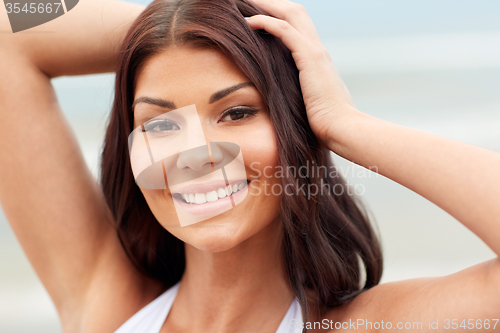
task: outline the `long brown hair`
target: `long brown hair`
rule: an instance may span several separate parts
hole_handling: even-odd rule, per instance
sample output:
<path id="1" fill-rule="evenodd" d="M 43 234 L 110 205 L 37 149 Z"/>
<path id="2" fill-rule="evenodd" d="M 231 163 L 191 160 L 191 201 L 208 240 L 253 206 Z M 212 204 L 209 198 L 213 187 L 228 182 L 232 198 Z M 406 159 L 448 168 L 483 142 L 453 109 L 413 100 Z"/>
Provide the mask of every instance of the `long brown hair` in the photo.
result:
<path id="1" fill-rule="evenodd" d="M 129 160 L 127 139 L 133 125 L 132 105 L 137 73 L 148 59 L 171 45 L 186 45 L 216 47 L 229 57 L 254 84 L 267 105 L 279 148 L 279 163 L 282 168 L 302 166 L 306 164 L 334 168 L 329 151 L 321 148 L 309 125 L 299 83 L 299 73 L 290 52 L 279 39 L 262 31 L 253 31 L 248 26 L 243 17 L 266 13 L 244 0 L 156 0 L 148 6 L 132 25 L 123 43 L 116 71 L 115 97 L 103 148 L 101 164 L 101 181 L 106 200 L 115 218 L 118 235 L 130 259 L 141 272 L 164 283 L 167 288 L 179 281 L 185 268 L 184 244 L 161 226 L 152 213 L 134 180 Z M 288 172 L 282 179 L 282 186 L 292 186 L 298 195 L 282 195 L 280 210 L 284 237 L 282 244 L 286 271 L 290 285 L 302 306 L 304 319 L 308 314 L 306 289 L 314 290 L 315 300 L 322 310 L 342 304 L 361 292 L 379 283 L 382 272 L 382 256 L 379 242 L 365 212 L 355 197 L 350 195 L 345 181 L 340 175 L 322 174 L 311 174 L 301 178 Z M 314 195 L 301 194 L 299 187 L 311 188 L 314 184 L 327 190 Z"/>

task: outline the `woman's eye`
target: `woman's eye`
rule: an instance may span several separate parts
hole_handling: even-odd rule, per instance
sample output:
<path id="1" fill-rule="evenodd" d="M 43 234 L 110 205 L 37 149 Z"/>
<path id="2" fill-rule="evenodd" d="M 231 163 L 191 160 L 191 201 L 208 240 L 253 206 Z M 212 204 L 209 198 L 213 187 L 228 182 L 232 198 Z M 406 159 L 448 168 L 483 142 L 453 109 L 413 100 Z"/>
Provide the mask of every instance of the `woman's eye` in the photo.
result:
<path id="1" fill-rule="evenodd" d="M 257 110 L 252 109 L 248 108 L 238 108 L 236 109 L 232 109 L 225 112 L 223 114 L 219 122 L 238 121 L 248 117 L 256 114 Z"/>
<path id="2" fill-rule="evenodd" d="M 176 123 L 169 120 L 158 120 L 145 124 L 144 125 L 144 130 L 142 130 L 146 132 L 159 133 L 164 133 L 179 130 L 180 128 Z"/>

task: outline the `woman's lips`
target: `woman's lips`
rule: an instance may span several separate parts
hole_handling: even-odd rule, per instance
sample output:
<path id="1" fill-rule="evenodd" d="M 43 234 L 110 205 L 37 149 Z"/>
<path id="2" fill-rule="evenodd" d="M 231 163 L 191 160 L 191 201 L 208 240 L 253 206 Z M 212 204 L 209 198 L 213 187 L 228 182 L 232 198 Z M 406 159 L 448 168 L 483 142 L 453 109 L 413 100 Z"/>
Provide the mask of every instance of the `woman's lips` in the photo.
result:
<path id="1" fill-rule="evenodd" d="M 209 200 L 207 202 L 207 193 L 173 193 L 173 198 L 183 211 L 191 215 L 209 215 L 212 217 L 222 213 L 232 208 L 243 200 L 246 196 L 248 192 L 248 180 L 244 180 L 230 183 L 231 189 L 230 191 L 227 187 L 224 187 L 225 196 L 222 196 L 222 191 L 219 196 L 218 191 L 213 190 L 208 193 Z M 234 194 L 233 189 L 234 187 L 238 187 L 238 189 Z M 214 191 L 217 193 L 217 200 L 214 196 Z M 186 195 L 189 197 L 186 200 Z"/>
<path id="2" fill-rule="evenodd" d="M 217 189 L 226 187 L 227 184 L 232 185 L 230 186 L 237 185 L 247 182 L 246 178 L 242 179 L 238 179 L 228 180 L 228 183 L 222 178 L 217 179 L 197 184 L 191 184 L 186 186 L 180 187 L 179 185 L 169 186 L 171 193 L 186 194 L 207 193 Z"/>
<path id="3" fill-rule="evenodd" d="M 204 193 L 190 193 L 186 191 L 181 193 L 173 193 L 178 197 L 180 196 L 184 201 L 185 203 L 192 204 L 203 204 L 207 202 L 213 202 L 221 199 L 239 191 L 246 185 L 247 181 L 246 180 L 242 181 L 232 182 L 226 186 L 222 186 L 208 191 Z"/>

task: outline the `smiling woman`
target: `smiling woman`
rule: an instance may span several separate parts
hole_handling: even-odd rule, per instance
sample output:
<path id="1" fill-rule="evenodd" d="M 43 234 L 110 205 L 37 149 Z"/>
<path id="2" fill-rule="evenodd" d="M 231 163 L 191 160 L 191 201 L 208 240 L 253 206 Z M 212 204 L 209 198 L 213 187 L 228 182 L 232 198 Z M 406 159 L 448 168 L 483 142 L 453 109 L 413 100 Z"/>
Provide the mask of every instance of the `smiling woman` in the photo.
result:
<path id="1" fill-rule="evenodd" d="M 59 19 L 46 24 L 58 34 L 0 35 L 0 69 L 10 83 L 0 85 L 0 201 L 14 232 L 56 306 L 64 331 L 88 333 L 259 332 L 289 332 L 343 329 L 354 332 L 376 332 L 385 327 L 421 331 L 425 328 L 454 329 L 458 320 L 462 329 L 497 329 L 500 294 L 500 263 L 497 258 L 448 276 L 378 284 L 383 270 L 380 244 L 362 206 L 332 164 L 330 151 L 394 180 L 435 203 L 480 237 L 496 254 L 500 254 L 500 188 L 492 185 L 500 182 L 500 154 L 393 124 L 362 114 L 353 103 L 304 8 L 286 0 L 156 0 L 146 8 L 110 0 L 86 0 Z M 100 183 L 92 177 L 59 107 L 50 82 L 51 77 L 112 71 L 116 71 L 115 96 L 102 152 Z"/>
<path id="2" fill-rule="evenodd" d="M 307 123 L 307 116 L 299 84 L 297 68 L 289 51 L 280 40 L 268 34 L 253 31 L 243 17 L 264 13 L 252 4 L 242 1 L 158 1 L 151 4 L 134 23 L 123 45 L 116 80 L 116 95 L 102 156 L 103 189 L 118 226 L 118 234 L 132 262 L 147 275 L 163 282 L 167 289 L 183 278 L 178 295 L 192 295 L 197 291 L 205 300 L 191 299 L 192 306 L 197 308 L 216 295 L 227 295 L 228 288 L 238 286 L 251 293 L 246 283 L 230 281 L 253 279 L 262 294 L 264 281 L 270 287 L 278 313 L 274 320 L 282 317 L 294 296 L 299 300 L 305 318 L 313 304 L 321 314 L 329 307 L 341 304 L 378 283 L 382 272 L 382 261 L 379 244 L 368 221 L 348 191 L 342 178 L 310 174 L 305 177 L 267 177 L 264 169 L 312 164 L 333 167 L 329 152 L 323 149 Z M 167 118 L 174 120 L 173 113 L 190 105 L 196 105 L 202 134 L 207 142 L 231 142 L 239 145 L 244 161 L 248 195 L 239 195 L 239 184 L 229 184 L 225 197 L 215 202 L 206 202 L 222 187 L 212 182 L 214 177 L 199 178 L 191 188 L 182 191 L 187 200 L 181 203 L 172 186 L 160 190 L 140 188 L 136 186 L 128 158 L 127 142 L 115 140 L 142 125 L 157 130 Z M 236 191 L 234 208 L 200 223 L 183 228 L 175 202 L 190 215 L 209 205 L 220 205 L 231 197 Z M 166 165 L 163 172 L 187 173 L 223 163 L 212 149 L 211 154 L 179 155 L 173 171 Z M 265 187 L 279 188 L 320 186 L 325 183 L 332 185 L 327 193 L 296 195 L 267 194 Z M 174 140 L 184 126 L 178 125 L 179 130 L 168 131 L 169 140 Z M 335 186 L 345 189 L 338 196 L 331 189 Z M 207 276 L 204 282 L 190 274 Z M 199 260 L 213 264 L 199 266 Z M 170 141 L 173 147 L 182 141 Z M 241 275 L 242 270 L 255 273 Z"/>

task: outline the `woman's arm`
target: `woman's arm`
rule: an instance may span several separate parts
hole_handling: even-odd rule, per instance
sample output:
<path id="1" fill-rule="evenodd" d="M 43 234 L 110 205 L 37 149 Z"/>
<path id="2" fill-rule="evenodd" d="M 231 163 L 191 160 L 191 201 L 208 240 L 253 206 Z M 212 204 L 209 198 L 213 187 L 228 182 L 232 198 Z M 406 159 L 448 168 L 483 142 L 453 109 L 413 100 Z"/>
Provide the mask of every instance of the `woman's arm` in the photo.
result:
<path id="1" fill-rule="evenodd" d="M 483 240 L 496 254 L 500 256 L 500 154 L 496 152 L 424 132 L 393 124 L 367 115 L 360 112 L 349 112 L 335 120 L 330 127 L 328 146 L 334 152 L 362 166 L 376 166 L 379 173 L 401 184 L 428 199 L 453 216 Z"/>
<path id="2" fill-rule="evenodd" d="M 143 6 L 122 1 L 110 0 L 81 0 L 76 7 L 62 16 L 44 24 L 19 33 L 4 33 L 0 35 L 1 47 L 7 54 L 15 52 L 19 53 L 34 66 L 50 78 L 66 75 L 82 75 L 98 73 L 113 72 L 119 49 L 122 41 L 128 29 L 133 21 L 144 8 Z M 8 19 L 5 11 L 0 11 L 0 30 L 9 31 Z"/>
<path id="3" fill-rule="evenodd" d="M 64 325 L 80 323 L 80 319 L 72 316 L 87 314 L 88 310 L 81 307 L 89 305 L 85 299 L 98 277 L 101 288 L 114 290 L 131 278 L 127 276 L 129 264 L 114 231 L 112 218 L 99 185 L 89 172 L 75 137 L 59 107 L 50 78 L 63 75 L 87 74 L 113 71 L 117 52 L 128 28 L 144 7 L 121 2 L 104 0 L 82 0 L 72 11 L 52 21 L 24 32 L 0 34 L 0 203 L 11 226 L 33 267 L 55 303 Z M 5 11 L 0 10 L 0 31 L 10 31 Z M 92 299 L 100 300 L 105 294 Z"/>
<path id="4" fill-rule="evenodd" d="M 500 254 L 500 172 L 500 154 L 460 142 L 390 123 L 362 113 L 355 108 L 347 90 L 338 76 L 326 51 L 321 44 L 313 25 L 303 7 L 286 0 L 267 1 L 263 0 L 251 0 L 275 17 L 259 15 L 249 18 L 249 25 L 255 29 L 264 29 L 282 40 L 291 51 L 300 72 L 300 81 L 310 125 L 323 145 L 341 156 L 367 168 L 373 169 L 430 200 L 453 216 L 478 236 L 496 253 Z M 368 299 L 371 308 L 378 313 L 386 309 L 387 316 L 410 315 L 441 317 L 445 314 L 480 319 L 487 315 L 499 314 L 500 305 L 500 261 L 498 258 L 446 277 L 391 284 L 375 288 L 357 301 L 360 306 Z"/>
<path id="5" fill-rule="evenodd" d="M 331 127 L 329 147 L 338 154 L 363 166 L 376 166 L 379 173 L 403 185 L 428 199 L 449 213 L 478 236 L 498 255 L 500 251 L 500 154 L 467 144 L 394 124 L 357 112 L 351 112 L 342 120 L 338 119 Z M 402 321 L 422 322 L 424 331 L 428 328 L 429 320 L 441 330 L 448 329 L 455 332 L 480 331 L 500 331 L 500 260 L 496 258 L 447 276 L 436 278 L 424 278 L 383 284 L 365 293 L 353 302 L 349 310 L 344 315 L 344 319 L 361 317 L 396 322 Z M 363 304 L 372 304 L 371 311 L 362 312 Z M 483 328 L 486 321 L 491 329 Z M 417 332 L 423 329 L 408 330 Z"/>

